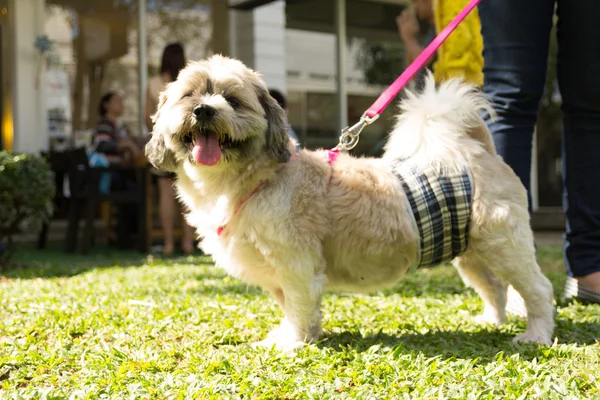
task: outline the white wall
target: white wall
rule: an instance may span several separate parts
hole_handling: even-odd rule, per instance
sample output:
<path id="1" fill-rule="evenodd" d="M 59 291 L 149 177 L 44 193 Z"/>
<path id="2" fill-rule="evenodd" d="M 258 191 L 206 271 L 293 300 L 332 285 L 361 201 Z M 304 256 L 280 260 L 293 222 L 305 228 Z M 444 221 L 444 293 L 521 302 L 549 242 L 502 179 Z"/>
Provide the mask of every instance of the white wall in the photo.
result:
<path id="1" fill-rule="evenodd" d="M 336 77 L 336 38 L 334 34 L 292 29 L 286 29 L 286 62 L 288 91 L 332 93 L 337 92 Z M 347 45 L 346 69 L 347 92 L 351 94 L 376 96 L 384 89 L 378 86 L 368 85 L 365 81 L 363 72 L 357 65 L 356 61 L 360 48 L 358 42 L 352 42 Z"/>
<path id="2" fill-rule="evenodd" d="M 45 107 L 44 72 L 39 75 L 39 54 L 34 45 L 36 36 L 44 33 L 45 0 L 11 0 L 10 9 L 13 14 L 11 26 L 13 30 L 10 34 L 13 44 L 11 58 L 12 91 L 14 127 L 14 141 L 13 150 L 17 152 L 38 152 L 43 149 L 47 149 L 49 144 Z"/>
<path id="3" fill-rule="evenodd" d="M 239 59 L 262 74 L 270 87 L 276 87 L 285 93 L 289 91 L 336 93 L 335 34 L 292 29 L 286 29 L 285 1 L 279 0 L 273 3 L 259 7 L 251 11 L 230 11 L 230 47 L 232 56 Z M 378 95 L 383 88 L 365 84 L 362 71 L 356 66 L 355 60 L 360 47 L 355 43 L 348 46 L 347 87 L 349 94 Z"/>
<path id="4" fill-rule="evenodd" d="M 232 55 L 262 74 L 265 81 L 269 87 L 277 88 L 285 93 L 287 88 L 286 83 L 286 53 L 285 30 L 285 1 L 279 0 L 270 4 L 256 8 L 252 11 L 235 11 L 231 25 L 235 39 L 235 43 L 232 47 Z"/>

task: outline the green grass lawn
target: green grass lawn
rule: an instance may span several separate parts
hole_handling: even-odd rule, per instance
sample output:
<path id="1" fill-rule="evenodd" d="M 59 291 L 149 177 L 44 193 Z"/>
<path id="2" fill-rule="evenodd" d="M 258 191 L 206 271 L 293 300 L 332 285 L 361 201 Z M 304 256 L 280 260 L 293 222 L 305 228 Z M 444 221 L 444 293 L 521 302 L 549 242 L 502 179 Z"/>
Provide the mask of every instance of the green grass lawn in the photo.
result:
<path id="1" fill-rule="evenodd" d="M 70 258 L 56 252 L 44 253 L 23 249 L 16 261 L 30 266 L 5 272 L 0 278 L 0 398 L 13 399 L 114 399 L 263 398 L 267 399 L 390 398 L 600 398 L 600 307 L 575 304 L 558 308 L 556 342 L 551 348 L 512 344 L 511 338 L 524 330 L 524 321 L 512 317 L 502 329 L 476 326 L 471 318 L 482 310 L 482 303 L 473 291 L 465 288 L 457 274 L 450 266 L 413 273 L 393 290 L 369 295 L 326 294 L 323 307 L 325 336 L 322 341 L 291 354 L 250 347 L 249 343 L 261 339 L 279 321 L 280 313 L 273 301 L 259 290 L 227 277 L 204 257 L 161 260 L 119 253 Z M 564 276 L 560 248 L 546 247 L 539 252 L 540 261 L 555 285 L 557 296 L 561 295 Z M 127 262 L 114 262 L 123 255 Z"/>

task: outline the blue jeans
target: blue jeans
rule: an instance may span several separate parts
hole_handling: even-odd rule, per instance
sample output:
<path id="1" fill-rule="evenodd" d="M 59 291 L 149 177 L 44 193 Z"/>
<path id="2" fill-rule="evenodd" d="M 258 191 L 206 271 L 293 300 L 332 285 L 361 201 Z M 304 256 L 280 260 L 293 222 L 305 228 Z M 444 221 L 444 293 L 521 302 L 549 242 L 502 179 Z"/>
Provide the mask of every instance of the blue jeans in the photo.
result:
<path id="1" fill-rule="evenodd" d="M 484 90 L 494 103 L 497 119 L 488 123 L 498 152 L 519 176 L 525 187 L 529 189 L 533 133 L 540 101 L 544 89 L 550 33 L 556 2 L 558 19 L 558 80 L 563 102 L 563 204 L 567 218 L 565 256 L 569 275 L 577 277 L 600 271 L 600 16 L 600 0 L 482 0 L 479 7 L 484 45 Z"/>

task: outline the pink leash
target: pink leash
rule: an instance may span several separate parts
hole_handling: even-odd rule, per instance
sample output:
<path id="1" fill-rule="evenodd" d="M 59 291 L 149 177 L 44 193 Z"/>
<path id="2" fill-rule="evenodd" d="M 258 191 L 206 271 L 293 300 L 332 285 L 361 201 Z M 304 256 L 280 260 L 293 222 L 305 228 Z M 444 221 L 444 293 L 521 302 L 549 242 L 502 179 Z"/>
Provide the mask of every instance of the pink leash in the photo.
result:
<path id="1" fill-rule="evenodd" d="M 379 97 L 367 110 L 356 125 L 344 128 L 340 140 L 338 147 L 344 150 L 350 150 L 355 147 L 358 142 L 358 137 L 363 128 L 375 121 L 389 104 L 403 88 L 426 63 L 434 54 L 441 45 L 474 8 L 479 4 L 480 0 L 471 0 L 465 7 L 434 39 L 423 51 L 404 71 Z"/>
<path id="2" fill-rule="evenodd" d="M 329 164 L 333 164 L 336 160 L 339 154 L 340 150 L 350 150 L 355 147 L 358 142 L 359 134 L 365 126 L 375 121 L 383 111 L 402 89 L 425 64 L 428 60 L 448 37 L 481 0 L 472 0 L 436 37 L 424 50 L 385 91 L 379 97 L 367 110 L 356 125 L 344 128 L 337 147 L 327 151 L 328 160 Z M 237 205 L 234 211 L 233 216 L 237 214 L 246 202 L 261 188 L 265 185 L 265 182 L 260 182 L 258 186 L 251 191 L 248 196 L 240 201 Z M 218 236 L 221 236 L 226 226 L 219 226 L 217 229 Z"/>

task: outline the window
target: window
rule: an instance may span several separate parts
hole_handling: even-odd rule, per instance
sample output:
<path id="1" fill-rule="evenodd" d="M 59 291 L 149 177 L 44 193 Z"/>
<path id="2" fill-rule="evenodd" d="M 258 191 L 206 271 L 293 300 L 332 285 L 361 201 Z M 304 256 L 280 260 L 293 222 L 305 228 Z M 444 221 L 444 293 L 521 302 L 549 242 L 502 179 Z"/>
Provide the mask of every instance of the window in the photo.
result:
<path id="1" fill-rule="evenodd" d="M 338 121 L 337 98 L 334 93 L 309 93 L 293 91 L 288 94 L 289 121 L 299 137 L 303 145 L 309 148 L 332 147 L 337 144 L 340 133 L 337 127 Z M 395 107 L 391 104 L 378 120 L 373 124 L 365 128 L 361 134 L 361 140 L 355 152 L 359 153 L 371 154 L 381 147 L 381 142 L 393 127 L 393 118 L 395 114 Z M 350 125 L 359 121 L 361 116 L 377 97 L 362 95 L 348 95 L 348 121 Z"/>
<path id="2" fill-rule="evenodd" d="M 50 75 L 57 75 L 56 79 L 69 85 L 66 92 L 71 94 L 68 99 L 49 99 L 50 103 L 55 102 L 63 107 L 72 109 L 72 113 L 64 113 L 51 105 L 49 111 L 50 123 L 57 125 L 60 118 L 72 120 L 66 123 L 67 130 L 78 131 L 92 128 L 98 119 L 98 101 L 106 91 L 117 91 L 122 94 L 124 102 L 124 112 L 121 119 L 130 134 L 135 135 L 146 134 L 140 127 L 140 104 L 138 40 L 138 0 L 92 1 L 70 0 L 47 0 L 45 29 L 54 46 L 53 61 L 49 67 Z M 158 73 L 163 49 L 167 43 L 179 42 L 183 45 L 187 59 L 198 59 L 208 56 L 212 33 L 210 0 L 148 0 L 146 24 L 147 32 L 147 57 L 149 78 Z"/>

